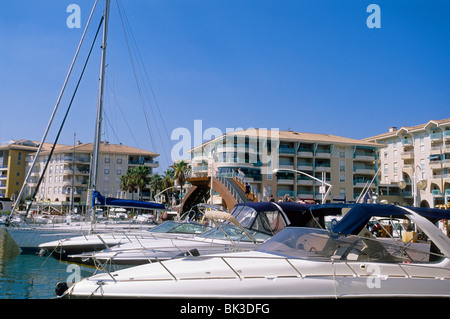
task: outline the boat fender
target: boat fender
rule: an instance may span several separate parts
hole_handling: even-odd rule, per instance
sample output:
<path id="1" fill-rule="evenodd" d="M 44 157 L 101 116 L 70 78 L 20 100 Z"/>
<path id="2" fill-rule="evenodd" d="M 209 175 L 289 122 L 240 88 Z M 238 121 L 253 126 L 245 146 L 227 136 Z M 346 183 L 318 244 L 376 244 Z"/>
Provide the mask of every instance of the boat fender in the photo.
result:
<path id="1" fill-rule="evenodd" d="M 67 291 L 69 287 L 68 288 L 67 282 L 63 281 L 64 282 L 58 282 L 55 286 L 55 292 L 57 296 L 61 296 Z"/>
<path id="2" fill-rule="evenodd" d="M 178 255 L 179 256 L 185 257 L 192 256 L 200 256 L 200 254 L 198 250 L 194 248 L 195 249 L 192 249 Z"/>
<path id="3" fill-rule="evenodd" d="M 48 250 L 44 248 L 41 248 L 39 252 L 36 254 L 40 257 L 42 257 L 48 255 Z"/>

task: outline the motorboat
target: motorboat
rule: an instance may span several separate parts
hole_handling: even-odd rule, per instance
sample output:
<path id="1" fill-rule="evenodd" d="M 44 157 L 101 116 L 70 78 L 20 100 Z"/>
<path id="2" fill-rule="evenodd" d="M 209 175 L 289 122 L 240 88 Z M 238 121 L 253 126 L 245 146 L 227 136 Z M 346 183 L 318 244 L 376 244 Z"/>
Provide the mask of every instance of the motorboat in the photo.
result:
<path id="1" fill-rule="evenodd" d="M 314 218 L 308 211 L 311 205 L 292 203 L 249 202 L 236 205 L 230 213 L 216 210 L 207 211 L 204 215 L 214 223 L 215 227 L 201 234 L 189 238 L 183 237 L 161 238 L 163 237 L 141 239 L 136 241 L 123 243 L 102 251 L 68 256 L 67 260 L 82 265 L 107 267 L 109 269 L 114 269 L 132 266 L 189 255 L 199 255 L 247 250 L 254 250 L 260 244 L 289 225 L 305 225 Z M 324 224 L 323 217 L 317 214 L 319 223 L 321 219 Z"/>
<path id="2" fill-rule="evenodd" d="M 128 221 L 108 221 L 110 220 L 99 221 L 95 219 L 86 221 L 72 220 L 69 214 L 64 221 L 59 223 L 52 223 L 38 224 L 27 221 L 8 223 L 6 229 L 10 235 L 20 248 L 22 253 L 39 253 L 41 249 L 40 245 L 49 242 L 58 242 L 72 237 L 105 234 L 109 233 L 133 235 L 143 235 L 147 234 L 149 229 L 153 228 L 156 224 L 137 223 L 132 220 Z M 92 197 L 93 207 L 99 206 L 104 207 L 123 207 L 144 209 L 157 211 L 166 209 L 164 204 L 131 200 L 110 198 L 106 198 L 96 191 Z"/>
<path id="3" fill-rule="evenodd" d="M 167 221 L 154 227 L 135 232 L 129 231 L 122 231 L 118 230 L 110 232 L 79 236 L 66 238 L 48 242 L 39 245 L 40 250 L 39 255 L 43 256 L 50 253 L 55 259 L 62 261 L 68 261 L 68 256 L 71 255 L 99 251 L 123 244 L 128 243 L 145 241 L 149 239 L 179 237 L 177 238 L 191 237 L 200 234 L 211 228 L 207 225 L 193 222 L 171 221 Z"/>
<path id="4" fill-rule="evenodd" d="M 192 256 L 143 265 L 112 272 L 99 274 L 81 280 L 64 291 L 63 297 L 68 298 L 240 298 L 343 298 L 374 297 L 450 297 L 450 239 L 435 224 L 436 220 L 449 219 L 450 211 L 375 204 L 356 204 L 330 230 L 305 227 L 287 227 L 252 251 L 202 256 Z M 396 237 L 376 237 L 364 228 L 367 223 L 381 218 L 404 222 L 413 225 L 415 234 L 411 239 Z"/>
<path id="5" fill-rule="evenodd" d="M 211 227 L 204 223 L 200 223 L 198 219 L 192 219 L 181 216 L 179 220 L 172 220 L 166 221 L 154 227 L 138 233 L 118 232 L 105 233 L 79 236 L 60 239 L 43 243 L 39 245 L 40 249 L 39 255 L 43 256 L 49 253 L 58 260 L 63 261 L 68 261 L 68 256 L 91 252 L 96 252 L 105 249 L 110 249 L 115 246 L 130 243 L 139 243 L 140 245 L 148 240 L 152 240 L 156 238 L 168 238 L 179 237 L 177 238 L 191 237 L 202 233 L 211 228 Z M 221 206 L 206 204 L 201 204 L 202 211 L 213 209 L 218 210 L 223 210 Z M 137 220 L 133 218 L 133 222 Z M 199 216 L 203 215 L 201 212 Z"/>

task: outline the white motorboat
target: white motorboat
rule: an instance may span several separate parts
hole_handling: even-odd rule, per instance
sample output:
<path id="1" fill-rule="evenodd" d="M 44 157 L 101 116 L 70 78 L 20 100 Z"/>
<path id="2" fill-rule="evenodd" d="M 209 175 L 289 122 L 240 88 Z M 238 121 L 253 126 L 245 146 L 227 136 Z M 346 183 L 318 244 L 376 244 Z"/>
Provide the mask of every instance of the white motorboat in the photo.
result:
<path id="1" fill-rule="evenodd" d="M 144 234 L 155 225 L 145 224 L 121 223 L 115 223 L 101 222 L 94 224 L 90 222 L 71 222 L 69 223 L 31 224 L 9 225 L 6 229 L 9 234 L 20 248 L 22 253 L 38 253 L 42 249 L 38 246 L 44 243 L 52 241 L 58 241 L 77 236 L 85 236 L 93 234 L 117 233 L 140 234 Z"/>
<path id="2" fill-rule="evenodd" d="M 51 253 L 54 258 L 61 261 L 68 261 L 68 256 L 71 255 L 99 251 L 128 243 L 139 242 L 145 241 L 149 239 L 179 237 L 191 237 L 202 233 L 212 227 L 206 225 L 197 223 L 190 223 L 178 221 L 168 221 L 151 228 L 138 231 L 121 231 L 119 230 L 91 235 L 86 235 L 66 238 L 48 242 L 39 245 L 40 250 L 39 255 L 44 255 Z"/>
<path id="3" fill-rule="evenodd" d="M 213 221 L 219 219 L 224 223 L 214 223 L 218 226 L 199 235 L 188 238 L 175 237 L 171 238 L 149 238 L 126 242 L 102 251 L 68 256 L 67 260 L 81 265 L 95 266 L 100 265 L 109 269 L 115 269 L 132 266 L 189 255 L 199 255 L 247 250 L 254 250 L 260 244 L 287 226 L 305 226 L 312 220 L 314 215 L 309 210 L 311 206 L 293 203 L 283 203 L 277 204 L 265 202 L 261 203 L 251 203 L 237 204 L 229 214 L 219 211 L 212 211 L 206 212 L 205 216 Z M 323 211 L 316 209 L 317 222 L 324 224 Z M 338 214 L 334 210 L 332 214 Z"/>
<path id="4" fill-rule="evenodd" d="M 37 224 L 26 220 L 19 223 L 8 223 L 6 230 L 21 249 L 22 253 L 39 253 L 41 249 L 40 245 L 49 242 L 60 242 L 71 237 L 94 235 L 97 241 L 100 239 L 96 235 L 110 233 L 132 235 L 143 235 L 147 234 L 149 229 L 154 228 L 154 224 L 137 223 L 133 220 L 125 221 L 115 221 L 103 220 L 81 221 L 73 220 L 69 214 L 62 222 L 54 223 Z M 144 208 L 150 210 L 163 210 L 166 206 L 158 203 L 129 200 L 110 198 L 105 198 L 96 191 L 93 197 L 93 206 L 112 207 Z M 53 251 L 53 248 L 48 251 Z"/>
<path id="5" fill-rule="evenodd" d="M 67 298 L 316 298 L 371 297 L 450 297 L 450 239 L 432 222 L 449 217 L 449 212 L 441 210 L 409 208 L 389 205 L 356 204 L 331 230 L 307 228 L 286 228 L 258 247 L 256 251 L 181 258 L 138 266 L 114 272 L 99 274 L 81 280 L 66 290 L 63 296 Z M 399 238 L 378 238 L 365 231 L 363 236 L 358 236 L 367 222 L 378 216 L 412 221 L 420 240 L 403 241 Z"/>

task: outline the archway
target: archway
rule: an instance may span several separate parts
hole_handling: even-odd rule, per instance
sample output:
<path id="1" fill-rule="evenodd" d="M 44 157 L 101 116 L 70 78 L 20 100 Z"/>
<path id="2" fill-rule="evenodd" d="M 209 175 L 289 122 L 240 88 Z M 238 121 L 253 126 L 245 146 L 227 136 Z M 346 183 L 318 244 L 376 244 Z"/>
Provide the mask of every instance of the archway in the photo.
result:
<path id="1" fill-rule="evenodd" d="M 422 200 L 420 203 L 420 207 L 426 208 L 430 208 L 430 206 L 427 200 Z"/>

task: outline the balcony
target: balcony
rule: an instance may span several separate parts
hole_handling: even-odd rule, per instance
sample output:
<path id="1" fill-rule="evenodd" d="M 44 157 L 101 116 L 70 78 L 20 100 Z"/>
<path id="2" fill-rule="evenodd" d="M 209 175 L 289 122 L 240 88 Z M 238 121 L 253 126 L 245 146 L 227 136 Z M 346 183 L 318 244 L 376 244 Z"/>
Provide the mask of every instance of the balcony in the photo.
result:
<path id="1" fill-rule="evenodd" d="M 313 149 L 301 147 L 300 148 L 297 154 L 297 155 L 301 157 L 313 157 Z"/>
<path id="2" fill-rule="evenodd" d="M 316 172 L 330 172 L 331 170 L 331 164 L 329 163 L 316 163 Z"/>
<path id="3" fill-rule="evenodd" d="M 445 140 L 449 140 L 450 138 L 450 130 L 446 130 L 443 132 L 443 136 Z"/>
<path id="4" fill-rule="evenodd" d="M 437 133 L 434 133 L 430 134 L 430 140 L 433 141 L 442 141 L 443 137 L 443 133 L 441 132 Z"/>
<path id="5" fill-rule="evenodd" d="M 402 145 L 405 146 L 413 146 L 413 140 L 410 138 L 405 138 L 403 139 L 402 140 Z"/>
<path id="6" fill-rule="evenodd" d="M 316 154 L 316 158 L 330 158 L 331 156 L 331 151 L 328 149 L 317 149 Z"/>
<path id="7" fill-rule="evenodd" d="M 375 174 L 375 167 L 366 165 L 354 165 L 353 170 L 354 173 L 357 174 L 371 174 L 371 175 Z"/>
<path id="8" fill-rule="evenodd" d="M 375 159 L 375 153 L 370 152 L 366 152 L 357 151 L 354 155 L 354 159 L 360 161 L 374 161 Z"/>
<path id="9" fill-rule="evenodd" d="M 296 153 L 294 148 L 286 147 L 280 147 L 279 150 L 279 154 L 285 154 L 294 155 Z"/>
<path id="10" fill-rule="evenodd" d="M 313 186 L 314 182 L 314 180 L 306 176 L 300 175 L 297 179 L 297 183 L 298 185 L 307 186 Z"/>
<path id="11" fill-rule="evenodd" d="M 297 165 L 297 170 L 304 171 L 312 171 L 313 169 L 313 163 L 311 162 L 298 162 Z"/>
<path id="12" fill-rule="evenodd" d="M 402 160 L 407 160 L 414 159 L 414 151 L 405 151 L 401 153 L 401 156 Z"/>

